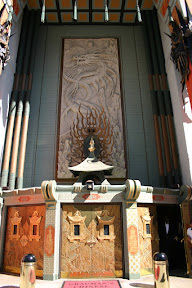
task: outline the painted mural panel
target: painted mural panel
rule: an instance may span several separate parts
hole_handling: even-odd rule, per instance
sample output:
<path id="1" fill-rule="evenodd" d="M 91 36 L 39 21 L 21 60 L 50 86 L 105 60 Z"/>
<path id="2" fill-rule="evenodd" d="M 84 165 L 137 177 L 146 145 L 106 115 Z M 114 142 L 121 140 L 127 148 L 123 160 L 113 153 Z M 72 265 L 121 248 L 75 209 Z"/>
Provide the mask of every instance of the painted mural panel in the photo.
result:
<path id="1" fill-rule="evenodd" d="M 36 206 L 31 206 L 9 207 L 8 210 L 5 244 L 4 257 L 4 271 L 9 272 L 16 273 L 20 273 L 21 260 L 23 256 L 29 253 L 34 254 L 37 260 L 37 275 L 42 277 L 43 271 L 43 262 L 44 240 L 45 214 L 45 205 L 40 205 Z"/>
<path id="2" fill-rule="evenodd" d="M 88 277 L 122 277 L 122 240 L 120 210 L 120 205 L 79 205 L 63 205 L 62 210 L 62 237 L 61 260 L 61 277 L 77 278 Z"/>
<path id="3" fill-rule="evenodd" d="M 67 167 L 76 165 L 86 158 L 83 154 L 83 143 L 87 136 L 91 134 L 95 134 L 101 143 L 101 150 L 99 157 L 103 162 L 114 166 L 112 177 L 117 178 L 122 178 L 126 176 L 124 144 L 122 116 L 119 65 L 118 48 L 117 39 L 111 38 L 103 38 L 99 39 L 64 39 L 64 46 L 63 69 L 61 83 L 61 87 L 59 130 L 58 148 L 57 175 L 57 179 L 70 178 L 73 176 Z"/>

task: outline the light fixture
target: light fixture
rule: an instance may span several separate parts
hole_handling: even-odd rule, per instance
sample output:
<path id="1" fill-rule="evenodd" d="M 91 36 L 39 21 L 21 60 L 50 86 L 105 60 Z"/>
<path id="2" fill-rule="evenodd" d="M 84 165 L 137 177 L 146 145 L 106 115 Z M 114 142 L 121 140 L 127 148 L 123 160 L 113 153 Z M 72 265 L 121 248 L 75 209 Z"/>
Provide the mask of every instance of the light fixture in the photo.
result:
<path id="1" fill-rule="evenodd" d="M 86 189 L 89 190 L 94 190 L 94 181 L 92 180 L 88 180 L 84 183 L 86 184 Z"/>
<path id="2" fill-rule="evenodd" d="M 106 23 L 109 22 L 109 16 L 108 9 L 107 0 L 105 0 L 105 11 L 104 18 Z"/>
<path id="3" fill-rule="evenodd" d="M 138 1 L 140 0 L 137 0 L 136 5 L 137 12 L 137 16 L 138 22 L 142 22 L 141 14 L 139 5 Z"/>
<path id="4" fill-rule="evenodd" d="M 77 1 L 75 0 L 74 3 L 74 7 L 73 20 L 76 21 L 77 21 Z"/>
<path id="5" fill-rule="evenodd" d="M 43 3 L 41 17 L 41 22 L 44 23 L 45 21 L 45 0 L 43 0 Z"/>

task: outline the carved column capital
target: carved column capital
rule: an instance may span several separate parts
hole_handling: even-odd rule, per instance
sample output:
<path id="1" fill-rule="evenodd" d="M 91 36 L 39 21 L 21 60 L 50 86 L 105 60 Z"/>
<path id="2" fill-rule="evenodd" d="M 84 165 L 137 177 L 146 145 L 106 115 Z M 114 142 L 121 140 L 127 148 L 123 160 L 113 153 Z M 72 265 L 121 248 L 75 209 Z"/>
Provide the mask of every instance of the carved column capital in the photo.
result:
<path id="1" fill-rule="evenodd" d="M 42 196 L 43 196 L 45 200 L 47 210 L 48 209 L 55 209 L 56 201 L 57 203 L 56 197 L 56 193 L 55 195 L 56 189 L 57 184 L 55 180 L 50 180 L 52 181 L 43 181 L 41 185 L 41 190 Z"/>
<path id="2" fill-rule="evenodd" d="M 141 182 L 138 180 L 131 180 L 127 179 L 125 184 L 126 184 L 125 194 L 124 196 L 125 200 L 129 202 L 129 201 L 133 202 L 137 200 L 136 199 L 139 197 L 141 190 Z"/>
<path id="3" fill-rule="evenodd" d="M 181 203 L 186 200 L 190 200 L 192 197 L 192 187 L 187 185 L 183 185 L 180 187 L 179 194 L 179 202 Z"/>

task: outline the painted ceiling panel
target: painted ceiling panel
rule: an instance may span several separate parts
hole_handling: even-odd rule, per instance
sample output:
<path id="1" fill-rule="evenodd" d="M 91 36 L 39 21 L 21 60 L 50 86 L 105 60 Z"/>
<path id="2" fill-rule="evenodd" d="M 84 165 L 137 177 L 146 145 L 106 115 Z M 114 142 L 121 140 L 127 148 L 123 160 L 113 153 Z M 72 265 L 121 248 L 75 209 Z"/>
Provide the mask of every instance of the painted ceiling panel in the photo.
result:
<path id="1" fill-rule="evenodd" d="M 46 0 L 45 3 L 46 10 L 47 9 L 55 9 L 56 11 L 56 5 L 55 0 Z"/>
<path id="2" fill-rule="evenodd" d="M 121 9 L 122 5 L 122 0 L 109 0 L 109 7 L 108 5 L 109 9 L 116 9 L 114 10 L 118 9 Z"/>
<path id="3" fill-rule="evenodd" d="M 78 5 L 78 9 L 81 9 L 79 10 L 84 9 L 89 9 L 89 1 L 87 0 L 78 0 L 77 5 Z"/>
<path id="4" fill-rule="evenodd" d="M 125 3 L 125 9 L 131 9 L 129 10 L 136 9 L 136 0 L 126 0 Z"/>
<path id="5" fill-rule="evenodd" d="M 73 7 L 72 0 L 59 0 L 60 8 L 61 9 L 67 9 L 65 10 L 69 9 L 73 9 Z"/>
<path id="6" fill-rule="evenodd" d="M 92 3 L 93 10 L 94 9 L 104 9 L 104 0 L 93 0 Z"/>
<path id="7" fill-rule="evenodd" d="M 107 0 L 108 6 L 109 20 L 108 24 L 121 24 L 126 25 L 135 23 L 136 25 L 138 22 L 137 17 L 136 0 Z M 44 25 L 49 24 L 72 24 L 73 20 L 73 15 L 74 9 L 73 5 L 75 0 L 45 0 L 46 12 L 46 20 Z M 77 6 L 77 20 L 76 24 L 91 24 L 93 23 L 106 24 L 104 20 L 105 13 L 104 12 L 106 0 L 76 0 Z M 22 11 L 26 3 L 29 9 L 42 9 L 43 0 L 10 0 L 13 1 L 14 11 L 14 17 L 18 18 Z M 142 14 L 142 10 L 153 9 L 154 4 L 156 7 L 161 5 L 161 11 L 163 16 L 166 12 L 167 8 L 167 0 L 143 0 L 139 0 L 139 5 Z M 168 0 L 171 3 L 175 0 Z M 0 0 L 1 2 L 6 0 Z"/>
<path id="8" fill-rule="evenodd" d="M 134 12 L 135 13 L 131 13 L 127 12 L 129 13 L 124 13 L 123 19 L 123 23 L 134 23 L 136 18 L 136 13 Z"/>

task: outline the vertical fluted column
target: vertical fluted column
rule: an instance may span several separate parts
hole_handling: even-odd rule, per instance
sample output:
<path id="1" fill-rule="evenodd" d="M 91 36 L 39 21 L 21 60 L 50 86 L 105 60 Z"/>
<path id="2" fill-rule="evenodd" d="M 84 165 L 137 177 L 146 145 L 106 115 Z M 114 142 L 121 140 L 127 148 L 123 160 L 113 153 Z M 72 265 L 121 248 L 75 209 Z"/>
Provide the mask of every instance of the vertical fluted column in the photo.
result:
<path id="1" fill-rule="evenodd" d="M 147 31 L 149 35 L 149 42 L 152 59 L 152 61 L 154 76 L 155 87 L 157 96 L 157 100 L 160 118 L 162 135 L 162 141 L 161 143 L 163 147 L 164 154 L 164 158 L 167 175 L 167 180 L 169 187 L 171 187 L 173 183 L 172 177 L 171 160 L 169 142 L 168 134 L 165 115 L 166 115 L 164 99 L 161 89 L 160 78 L 159 79 L 160 70 L 158 60 L 157 51 L 155 43 L 155 37 L 152 23 L 150 21 L 151 17 L 151 13 L 148 11 L 145 12 L 146 18 L 145 16 L 146 21 Z"/>
<path id="2" fill-rule="evenodd" d="M 180 182 L 179 167 L 178 162 L 177 149 L 175 135 L 173 120 L 173 116 L 171 104 L 170 94 L 167 83 L 167 78 L 165 68 L 165 62 L 164 57 L 159 28 L 158 26 L 157 15 L 156 11 L 153 11 L 152 15 L 153 25 L 155 35 L 155 39 L 157 55 L 158 62 L 160 69 L 160 74 L 161 72 L 160 79 L 162 92 L 164 99 L 166 113 L 166 117 L 170 142 L 170 148 L 172 156 L 174 180 L 174 184 L 179 184 Z"/>
<path id="3" fill-rule="evenodd" d="M 6 187 L 8 183 L 9 164 L 10 158 L 11 149 L 13 132 L 17 103 L 18 97 L 18 93 L 20 78 L 23 62 L 23 58 L 26 40 L 26 36 L 28 27 L 28 23 L 29 17 L 28 18 L 29 10 L 27 9 L 26 8 L 24 14 L 23 18 L 22 27 L 20 38 L 16 63 L 16 73 L 15 73 L 13 89 L 11 97 L 11 101 L 9 111 L 9 118 L 7 127 L 7 131 L 5 145 L 4 156 L 2 170 L 2 176 L 1 187 Z"/>
<path id="4" fill-rule="evenodd" d="M 32 78 L 34 66 L 34 62 L 36 49 L 37 39 L 40 22 L 40 11 L 37 11 L 35 17 L 34 38 L 33 36 L 32 51 L 30 57 L 30 61 L 28 75 L 28 80 L 26 96 L 24 110 L 23 122 L 21 138 L 20 147 L 19 159 L 18 170 L 18 175 L 17 188 L 22 188 L 23 186 L 23 179 L 24 167 L 25 157 L 27 138 L 28 126 L 30 111 L 30 102 L 32 86 Z"/>
<path id="5" fill-rule="evenodd" d="M 146 19 L 146 15 L 144 15 L 144 21 L 145 35 L 144 40 L 145 38 L 145 49 L 147 61 L 148 68 L 149 74 L 148 73 L 149 84 L 151 96 L 153 115 L 154 126 L 155 132 L 156 146 L 157 150 L 158 164 L 160 178 L 160 182 L 163 186 L 165 183 L 165 177 L 164 168 L 163 157 L 163 153 L 161 145 L 161 140 L 159 122 L 159 111 L 158 107 L 156 94 L 154 84 L 153 72 L 153 68 L 150 50 L 148 34 L 147 29 Z"/>
<path id="6" fill-rule="evenodd" d="M 19 146 L 20 134 L 22 118 L 23 108 L 23 104 L 25 93 L 26 81 L 29 62 L 33 32 L 34 22 L 35 18 L 34 17 L 34 11 L 33 9 L 30 13 L 30 23 L 27 36 L 26 48 L 25 51 L 23 67 L 22 72 L 21 88 L 19 94 L 19 99 L 17 111 L 16 121 L 15 126 L 13 143 L 12 152 L 11 162 L 10 166 L 9 185 L 10 189 L 14 189 L 15 187 L 16 170 L 17 166 L 17 159 Z"/>

